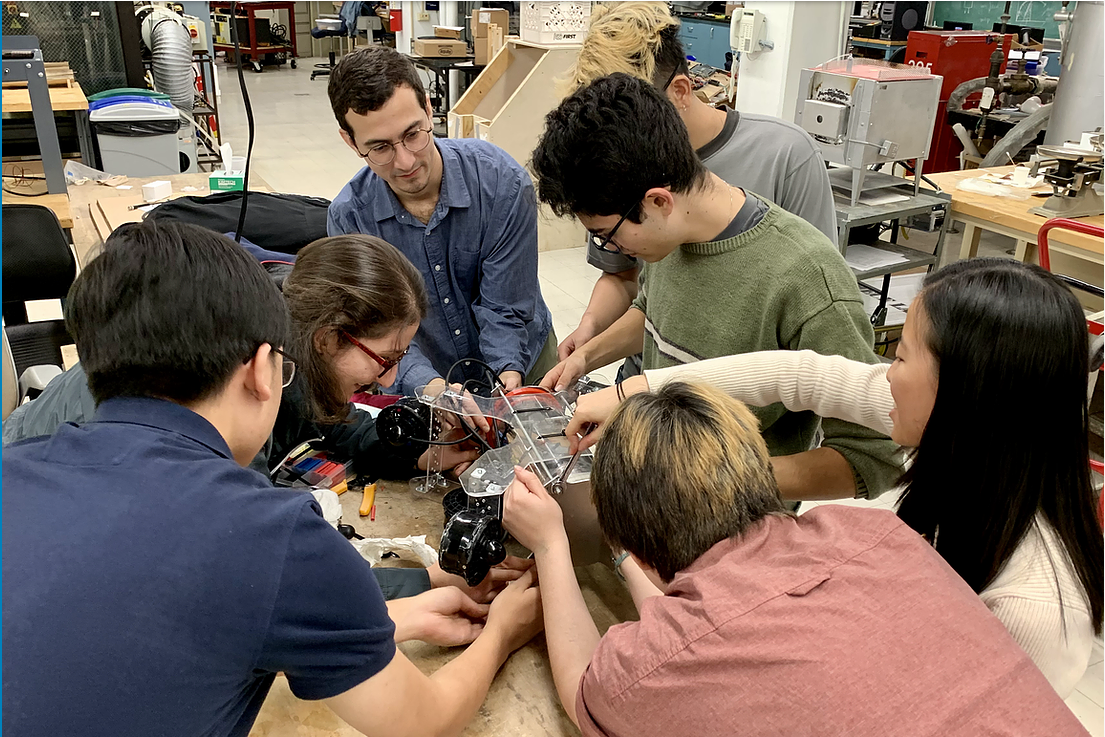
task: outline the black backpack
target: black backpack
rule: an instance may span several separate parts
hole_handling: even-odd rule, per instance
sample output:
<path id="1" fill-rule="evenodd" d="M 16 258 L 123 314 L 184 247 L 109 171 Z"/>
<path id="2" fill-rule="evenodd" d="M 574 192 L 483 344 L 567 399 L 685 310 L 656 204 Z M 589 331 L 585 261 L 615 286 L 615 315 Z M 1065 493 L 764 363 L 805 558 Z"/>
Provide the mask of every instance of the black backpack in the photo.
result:
<path id="1" fill-rule="evenodd" d="M 288 254 L 294 254 L 305 245 L 327 235 L 327 213 L 330 202 L 323 198 L 289 194 L 280 194 L 250 191 L 247 203 L 247 212 L 242 237 L 262 248 Z M 147 219 L 174 219 L 208 228 L 220 233 L 236 233 L 241 208 L 242 192 L 216 192 L 206 196 L 191 196 L 178 198 L 160 205 L 149 212 Z"/>

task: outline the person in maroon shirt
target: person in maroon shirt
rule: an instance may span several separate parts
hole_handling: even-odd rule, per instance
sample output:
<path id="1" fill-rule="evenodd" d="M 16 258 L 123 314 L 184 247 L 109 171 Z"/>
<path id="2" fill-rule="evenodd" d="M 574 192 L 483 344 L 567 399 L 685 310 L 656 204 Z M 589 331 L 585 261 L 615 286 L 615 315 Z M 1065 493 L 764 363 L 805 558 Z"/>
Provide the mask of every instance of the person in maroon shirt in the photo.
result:
<path id="1" fill-rule="evenodd" d="M 656 393 L 632 395 L 614 412 L 596 449 L 591 493 L 603 534 L 614 549 L 626 550 L 615 558 L 637 605 L 641 620 L 615 625 L 600 637 L 576 582 L 560 508 L 532 473 L 520 468 L 506 493 L 504 523 L 513 536 L 534 552 L 541 586 L 548 649 L 557 690 L 567 714 L 586 735 L 847 735 L 851 737 L 1021 735 L 1070 735 L 1087 733 L 1030 660 L 969 587 L 923 539 L 891 512 L 827 504 L 798 517 L 785 511 L 755 419 L 743 405 L 710 387 L 674 382 Z"/>

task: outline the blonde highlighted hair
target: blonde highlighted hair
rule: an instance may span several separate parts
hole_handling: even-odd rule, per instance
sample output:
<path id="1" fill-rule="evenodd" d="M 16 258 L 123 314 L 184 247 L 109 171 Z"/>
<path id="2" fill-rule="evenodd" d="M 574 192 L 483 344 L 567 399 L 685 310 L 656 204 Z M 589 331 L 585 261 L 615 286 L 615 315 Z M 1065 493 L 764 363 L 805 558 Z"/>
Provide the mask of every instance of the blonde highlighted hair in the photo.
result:
<path id="1" fill-rule="evenodd" d="M 592 15 L 590 28 L 584 40 L 575 64 L 558 83 L 559 93 L 566 96 L 600 78 L 619 72 L 625 73 L 657 85 L 664 81 L 657 76 L 670 74 L 674 65 L 685 60 L 677 35 L 680 24 L 670 13 L 665 2 L 617 2 L 597 5 Z M 658 70 L 658 58 L 672 56 L 665 67 Z"/>
<path id="2" fill-rule="evenodd" d="M 668 581 L 719 542 L 738 535 L 769 514 L 788 514 L 782 503 L 765 442 L 760 435 L 756 418 L 743 404 L 710 386 L 675 382 L 652 394 L 637 394 L 624 401 L 612 415 L 597 448 L 592 473 L 592 496 L 601 530 L 613 549 L 626 549 Z"/>

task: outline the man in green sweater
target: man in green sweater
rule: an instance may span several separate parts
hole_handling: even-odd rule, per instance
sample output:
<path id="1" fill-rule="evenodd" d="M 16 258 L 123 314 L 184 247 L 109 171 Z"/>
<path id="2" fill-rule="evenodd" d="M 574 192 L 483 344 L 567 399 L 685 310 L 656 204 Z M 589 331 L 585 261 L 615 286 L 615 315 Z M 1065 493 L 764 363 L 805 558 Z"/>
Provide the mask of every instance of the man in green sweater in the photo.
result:
<path id="1" fill-rule="evenodd" d="M 541 385 L 562 389 L 587 372 L 643 350 L 644 369 L 659 368 L 720 356 L 775 349 L 806 349 L 874 364 L 873 333 L 854 276 L 833 244 L 812 225 L 753 194 L 729 185 L 705 169 L 689 143 L 685 128 L 671 103 L 647 83 L 624 74 L 614 74 L 577 91 L 546 117 L 546 129 L 532 157 L 540 199 L 560 215 L 575 215 L 591 233 L 593 246 L 637 257 L 646 263 L 634 308 L 550 371 Z M 753 409 L 773 458 L 774 472 L 784 497 L 793 500 L 876 496 L 893 485 L 902 470 L 899 448 L 884 436 L 848 422 L 791 412 L 779 404 Z M 819 420 L 825 437 L 819 447 L 813 448 Z"/>

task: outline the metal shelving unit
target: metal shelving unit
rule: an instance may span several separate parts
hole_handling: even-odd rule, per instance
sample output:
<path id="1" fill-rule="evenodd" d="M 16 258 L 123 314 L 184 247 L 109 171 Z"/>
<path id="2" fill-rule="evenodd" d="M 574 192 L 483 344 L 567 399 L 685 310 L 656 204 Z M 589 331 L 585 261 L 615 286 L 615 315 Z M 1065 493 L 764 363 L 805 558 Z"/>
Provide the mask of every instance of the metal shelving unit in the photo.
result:
<path id="1" fill-rule="evenodd" d="M 852 268 L 858 282 L 883 276 L 879 305 L 870 318 L 877 331 L 894 328 L 885 324 L 891 275 L 919 268 L 931 269 L 938 263 L 944 247 L 946 232 L 949 222 L 947 215 L 951 199 L 950 194 L 924 189 L 915 194 L 913 182 L 876 172 L 868 172 L 866 189 L 899 196 L 906 198 L 882 204 L 850 204 L 850 196 L 844 191 L 834 189 L 839 249 L 846 256 L 848 245 L 863 245 L 904 256 L 905 261 L 865 270 Z M 911 248 L 898 242 L 902 227 L 907 225 L 931 232 L 938 231 L 937 243 L 932 253 Z M 889 224 L 890 240 L 885 242 L 877 237 L 853 238 L 853 230 L 873 224 Z"/>

